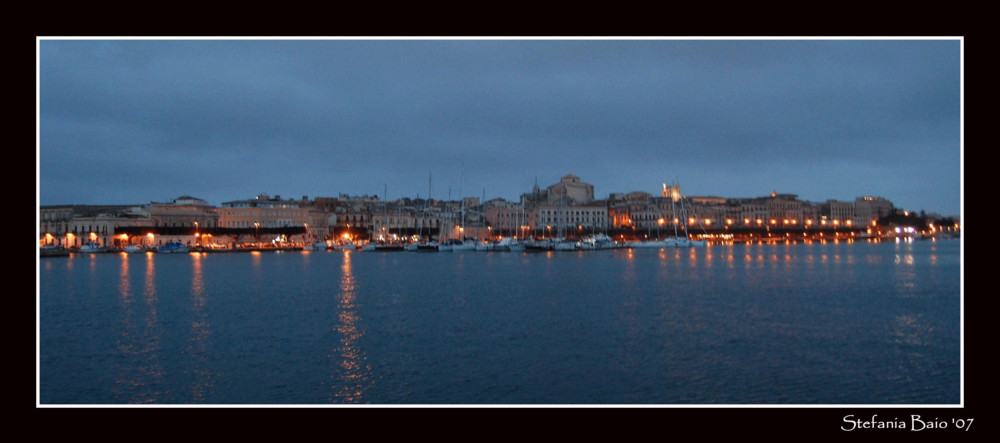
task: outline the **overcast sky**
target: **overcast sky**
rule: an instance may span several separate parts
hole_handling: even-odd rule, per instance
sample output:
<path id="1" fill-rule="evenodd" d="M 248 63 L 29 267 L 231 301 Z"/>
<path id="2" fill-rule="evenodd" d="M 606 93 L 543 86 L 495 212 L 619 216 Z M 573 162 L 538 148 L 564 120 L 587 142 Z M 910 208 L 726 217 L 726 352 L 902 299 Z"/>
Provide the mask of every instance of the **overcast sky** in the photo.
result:
<path id="1" fill-rule="evenodd" d="M 881 195 L 905 210 L 960 214 L 962 173 L 962 41 L 958 39 L 628 39 L 334 39 L 302 40 L 50 39 L 38 40 L 38 204 L 139 204 L 191 195 L 215 205 L 264 193 L 289 198 L 388 193 L 388 198 L 500 197 L 513 200 L 537 184 L 544 189 L 570 172 L 593 186 L 598 199 L 615 192 L 644 191 L 658 195 L 663 183 L 678 182 L 686 196 L 759 197 L 777 191 L 815 202 Z"/>

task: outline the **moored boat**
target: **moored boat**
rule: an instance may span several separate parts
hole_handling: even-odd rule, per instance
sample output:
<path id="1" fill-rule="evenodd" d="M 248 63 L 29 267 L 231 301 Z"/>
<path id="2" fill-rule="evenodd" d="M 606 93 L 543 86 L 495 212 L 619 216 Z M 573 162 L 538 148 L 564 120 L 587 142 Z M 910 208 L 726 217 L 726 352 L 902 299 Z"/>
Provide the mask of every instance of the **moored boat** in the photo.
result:
<path id="1" fill-rule="evenodd" d="M 136 245 L 128 245 L 123 248 L 123 251 L 127 253 L 134 253 L 145 252 L 147 248 L 143 245 L 139 244 L 134 244 Z"/>
<path id="2" fill-rule="evenodd" d="M 404 245 L 397 243 L 375 243 L 373 250 L 378 251 L 390 252 L 395 251 L 405 251 Z"/>
<path id="3" fill-rule="evenodd" d="M 605 234 L 593 234 L 595 235 L 590 235 L 583 238 L 578 242 L 577 247 L 584 250 L 611 249 L 619 247 L 620 246 Z"/>
<path id="4" fill-rule="evenodd" d="M 504 237 L 497 242 L 493 244 L 491 250 L 496 251 L 510 251 L 510 246 L 513 240 L 509 237 Z"/>
<path id="5" fill-rule="evenodd" d="M 577 248 L 576 242 L 565 239 L 559 239 L 553 242 L 553 249 L 557 251 L 567 251 L 576 250 Z"/>
<path id="6" fill-rule="evenodd" d="M 476 249 L 476 243 L 471 240 L 459 241 L 461 240 L 454 240 L 451 242 L 452 250 L 455 251 L 472 251 Z"/>
<path id="7" fill-rule="evenodd" d="M 667 241 L 663 240 L 654 240 L 652 241 L 642 241 L 628 242 L 627 245 L 628 248 L 638 249 L 643 248 L 662 248 L 671 246 Z"/>
<path id="8" fill-rule="evenodd" d="M 97 253 L 106 252 L 106 247 L 97 244 L 92 242 L 80 246 L 77 252 L 86 253 Z"/>
<path id="9" fill-rule="evenodd" d="M 440 251 L 440 244 L 437 242 L 427 242 L 423 243 L 418 243 L 415 249 L 418 252 L 436 252 Z"/>
<path id="10" fill-rule="evenodd" d="M 66 256 L 70 255 L 70 250 L 65 248 L 61 246 L 53 245 L 44 245 L 39 248 L 39 253 L 40 257 L 47 257 Z"/>
<path id="11" fill-rule="evenodd" d="M 554 242 L 550 240 L 544 239 L 546 240 L 531 240 L 525 243 L 525 251 L 548 251 L 554 249 Z"/>
<path id="12" fill-rule="evenodd" d="M 157 248 L 157 252 L 162 253 L 186 253 L 190 252 L 190 247 L 183 244 L 179 242 L 173 242 L 162 245 Z"/>

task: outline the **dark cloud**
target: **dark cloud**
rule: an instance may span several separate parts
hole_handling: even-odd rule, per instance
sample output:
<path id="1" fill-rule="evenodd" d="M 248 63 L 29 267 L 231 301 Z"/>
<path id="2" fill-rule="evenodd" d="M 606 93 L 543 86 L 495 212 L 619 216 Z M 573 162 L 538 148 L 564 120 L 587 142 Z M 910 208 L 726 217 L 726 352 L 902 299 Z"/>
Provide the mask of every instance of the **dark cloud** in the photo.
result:
<path id="1" fill-rule="evenodd" d="M 904 207 L 953 214 L 960 210 L 960 40 L 267 40 L 41 40 L 39 47 L 39 188 L 41 204 L 141 202 L 185 194 L 200 196 L 216 204 L 265 192 L 286 196 L 380 193 L 387 187 L 390 197 L 426 195 L 428 174 L 434 174 L 434 197 L 470 195 L 511 198 L 530 190 L 536 178 L 545 187 L 570 172 L 595 185 L 598 195 L 639 190 L 656 193 L 660 183 L 679 180 L 687 193 L 738 197 L 762 195 L 776 189 L 816 200 L 878 194 Z"/>

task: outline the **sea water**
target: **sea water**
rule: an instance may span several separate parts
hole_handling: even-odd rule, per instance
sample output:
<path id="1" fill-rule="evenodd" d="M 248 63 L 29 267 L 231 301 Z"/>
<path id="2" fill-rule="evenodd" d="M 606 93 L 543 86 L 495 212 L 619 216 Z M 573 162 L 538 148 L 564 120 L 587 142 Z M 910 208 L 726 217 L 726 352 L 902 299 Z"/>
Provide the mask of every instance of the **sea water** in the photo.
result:
<path id="1" fill-rule="evenodd" d="M 271 253 L 83 254 L 38 260 L 38 402 L 43 405 L 145 404 L 266 405 L 860 405 L 949 405 L 961 402 L 961 252 L 959 240 L 723 245 L 669 249 L 526 252 L 408 252 L 312 251 Z"/>

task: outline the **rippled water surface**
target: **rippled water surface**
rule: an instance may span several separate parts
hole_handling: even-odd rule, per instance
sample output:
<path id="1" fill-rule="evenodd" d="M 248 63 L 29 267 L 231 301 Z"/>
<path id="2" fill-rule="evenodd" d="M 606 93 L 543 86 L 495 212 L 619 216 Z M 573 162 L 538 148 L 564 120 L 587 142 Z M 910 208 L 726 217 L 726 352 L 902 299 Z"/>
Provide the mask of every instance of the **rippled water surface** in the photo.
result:
<path id="1" fill-rule="evenodd" d="M 690 249 L 523 253 L 308 252 L 185 254 L 84 254 L 39 259 L 39 400 L 41 404 L 686 404 L 952 404 L 960 403 L 960 242 L 823 243 L 778 245 L 719 245 Z"/>

